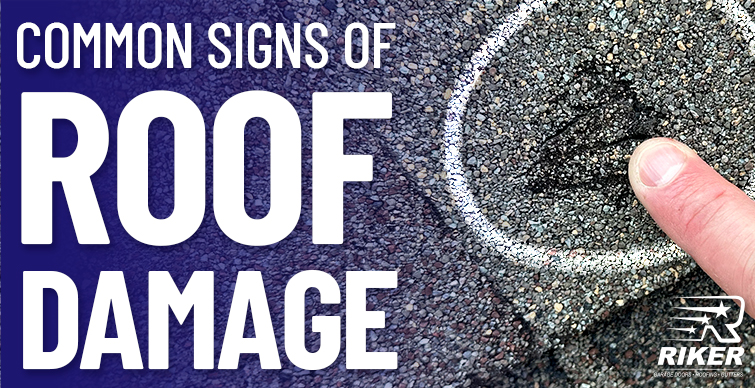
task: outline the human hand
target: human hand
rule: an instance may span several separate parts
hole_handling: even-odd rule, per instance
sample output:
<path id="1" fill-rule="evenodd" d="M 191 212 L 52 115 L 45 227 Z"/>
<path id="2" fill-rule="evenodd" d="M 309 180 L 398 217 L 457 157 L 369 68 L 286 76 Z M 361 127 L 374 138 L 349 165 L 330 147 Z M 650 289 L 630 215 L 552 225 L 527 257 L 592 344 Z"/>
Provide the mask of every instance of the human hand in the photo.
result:
<path id="1" fill-rule="evenodd" d="M 629 179 L 637 197 L 664 232 L 697 262 L 700 267 L 729 295 L 744 297 L 747 313 L 755 318 L 755 203 L 745 193 L 722 177 L 687 146 L 674 140 L 663 138 L 655 138 L 644 142 L 636 149 L 629 163 Z"/>

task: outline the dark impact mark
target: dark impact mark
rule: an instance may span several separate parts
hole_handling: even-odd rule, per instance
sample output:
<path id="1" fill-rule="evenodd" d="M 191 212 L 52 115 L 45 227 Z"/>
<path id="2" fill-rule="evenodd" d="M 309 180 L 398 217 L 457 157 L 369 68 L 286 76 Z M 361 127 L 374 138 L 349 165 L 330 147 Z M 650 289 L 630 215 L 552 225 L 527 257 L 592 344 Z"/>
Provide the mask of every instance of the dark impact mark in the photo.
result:
<path id="1" fill-rule="evenodd" d="M 559 117 L 551 118 L 553 130 L 544 134 L 538 146 L 533 148 L 534 163 L 525 173 L 528 183 L 527 188 L 535 194 L 577 189 L 599 190 L 617 202 L 631 194 L 627 174 L 628 159 L 624 156 L 630 155 L 639 143 L 653 137 L 671 135 L 663 132 L 661 126 L 665 118 L 665 114 L 645 104 L 631 86 L 631 81 L 616 76 L 599 64 L 588 64 L 579 69 L 563 93 L 549 100 L 552 112 L 557 106 L 560 111 L 569 113 Z"/>

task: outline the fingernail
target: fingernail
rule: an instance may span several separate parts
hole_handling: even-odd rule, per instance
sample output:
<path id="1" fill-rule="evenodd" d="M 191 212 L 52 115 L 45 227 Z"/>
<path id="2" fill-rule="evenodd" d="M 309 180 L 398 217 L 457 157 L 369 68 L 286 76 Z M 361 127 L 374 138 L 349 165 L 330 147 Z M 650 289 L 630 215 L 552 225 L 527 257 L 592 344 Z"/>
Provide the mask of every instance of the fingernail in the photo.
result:
<path id="1" fill-rule="evenodd" d="M 683 167 L 686 161 L 686 154 L 680 149 L 674 145 L 669 143 L 662 143 L 647 150 L 642 154 L 639 163 L 639 172 L 640 178 L 643 184 L 649 187 L 658 187 L 669 183 L 676 177 Z"/>

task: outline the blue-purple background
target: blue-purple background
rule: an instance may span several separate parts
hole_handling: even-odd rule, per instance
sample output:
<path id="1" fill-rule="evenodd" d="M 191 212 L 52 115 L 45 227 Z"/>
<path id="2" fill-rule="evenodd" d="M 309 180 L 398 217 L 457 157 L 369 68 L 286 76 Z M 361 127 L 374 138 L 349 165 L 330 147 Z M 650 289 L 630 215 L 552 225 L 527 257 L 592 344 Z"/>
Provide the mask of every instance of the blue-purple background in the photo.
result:
<path id="1" fill-rule="evenodd" d="M 3 111 L 2 185 L 3 189 L 3 325 L 2 380 L 6 386 L 42 387 L 47 386 L 179 386 L 192 383 L 175 383 L 175 372 L 200 374 L 223 381 L 223 376 L 245 374 L 244 368 L 260 368 L 255 356 L 243 356 L 239 371 L 193 371 L 192 313 L 182 327 L 171 317 L 171 369 L 167 371 L 122 371 L 120 355 L 103 355 L 101 371 L 83 371 L 78 368 L 99 272 L 105 270 L 124 271 L 129 292 L 145 368 L 148 364 L 146 310 L 147 270 L 169 270 L 181 289 L 193 270 L 216 270 L 216 358 L 219 354 L 236 273 L 240 270 L 263 270 L 277 337 L 282 334 L 283 300 L 270 295 L 281 295 L 286 279 L 308 265 L 306 258 L 299 261 L 304 267 L 271 277 L 270 267 L 275 265 L 275 247 L 247 247 L 236 244 L 222 234 L 212 216 L 212 152 L 211 141 L 214 116 L 224 100 L 244 90 L 270 90 L 286 97 L 297 96 L 292 102 L 300 113 L 303 131 L 309 133 L 309 105 L 312 91 L 345 91 L 339 85 L 311 90 L 308 81 L 291 86 L 291 72 L 310 77 L 308 69 L 291 69 L 287 60 L 283 69 L 254 70 L 249 67 L 218 70 L 209 66 L 205 55 L 219 52 L 208 47 L 206 30 L 212 22 L 230 19 L 249 25 L 247 21 L 282 22 L 292 25 L 277 4 L 256 5 L 257 13 L 240 2 L 238 9 L 216 8 L 211 4 L 196 2 L 138 2 L 26 2 L 4 1 L 2 19 L 4 31 L 2 103 Z M 207 199 L 205 220 L 197 233 L 185 243 L 163 248 L 145 246 L 132 239 L 122 228 L 116 211 L 116 125 L 121 110 L 129 100 L 144 92 L 157 89 L 177 91 L 192 99 L 204 114 L 207 131 Z M 97 102 L 108 119 L 111 141 L 106 160 L 92 180 L 111 241 L 107 246 L 83 246 L 78 244 L 60 183 L 54 185 L 54 217 L 53 244 L 46 246 L 21 245 L 20 240 L 20 98 L 21 92 L 57 92 L 83 93 Z M 74 280 L 79 290 L 79 354 L 67 367 L 51 371 L 26 371 L 22 369 L 22 271 L 49 270 L 63 272 Z M 40 54 L 43 62 L 34 70 L 24 70 L 15 62 L 17 26 L 25 22 L 35 22 L 43 32 L 48 23 L 61 22 L 67 25 L 72 36 L 72 23 L 81 22 L 87 30 L 94 21 L 104 24 L 111 21 L 119 28 L 126 22 L 134 23 L 134 69 L 125 69 L 123 48 L 116 51 L 113 69 L 93 69 L 90 49 L 83 49 L 82 69 L 72 69 L 72 57 L 65 69 L 53 70 L 44 65 L 43 37 L 26 37 L 26 55 Z M 165 43 L 162 66 L 147 71 L 138 65 L 136 53 L 136 30 L 143 22 L 155 22 L 164 28 L 167 22 L 175 22 L 182 34 L 184 22 L 193 22 L 193 65 L 191 69 L 165 69 Z M 167 217 L 172 210 L 172 135 L 169 121 L 159 119 L 152 123 L 150 134 L 150 207 L 155 217 Z M 268 206 L 268 131 L 265 122 L 256 118 L 247 125 L 247 172 L 248 214 L 258 218 L 266 214 Z M 56 121 L 54 130 L 55 156 L 68 156 L 76 147 L 76 131 L 68 121 Z M 55 293 L 46 294 L 45 329 L 45 349 L 52 350 L 57 342 Z M 296 233 L 312 240 L 307 220 L 310 216 L 305 204 L 304 215 Z M 330 272 L 342 283 L 344 268 L 311 267 Z M 305 166 L 304 198 L 310 198 L 309 169 Z M 285 359 L 283 344 L 279 339 L 278 344 L 285 368 L 293 368 Z M 206 11 L 201 21 L 192 16 L 201 9 Z M 323 70 L 308 80 L 323 80 Z M 116 335 L 111 318 L 109 336 Z M 226 40 L 233 52 L 233 37 Z M 308 160 L 309 150 L 305 149 L 303 159 Z M 332 62 L 337 53 L 329 49 Z"/>

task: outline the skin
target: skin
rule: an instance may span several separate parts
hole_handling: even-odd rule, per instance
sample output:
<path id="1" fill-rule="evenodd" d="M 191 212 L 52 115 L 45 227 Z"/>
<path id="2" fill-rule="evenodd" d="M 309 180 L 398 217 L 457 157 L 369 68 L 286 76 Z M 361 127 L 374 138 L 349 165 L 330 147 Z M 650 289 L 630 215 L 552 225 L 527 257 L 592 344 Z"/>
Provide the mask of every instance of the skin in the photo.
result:
<path id="1" fill-rule="evenodd" d="M 703 161 L 693 150 L 681 143 L 671 139 L 656 138 L 645 141 L 635 150 L 629 165 L 630 182 L 637 197 L 664 232 L 697 262 L 702 269 L 729 295 L 736 295 L 745 298 L 746 313 L 755 318 L 755 203 L 745 193 L 729 182 Z M 671 167 L 666 175 L 664 166 Z"/>

